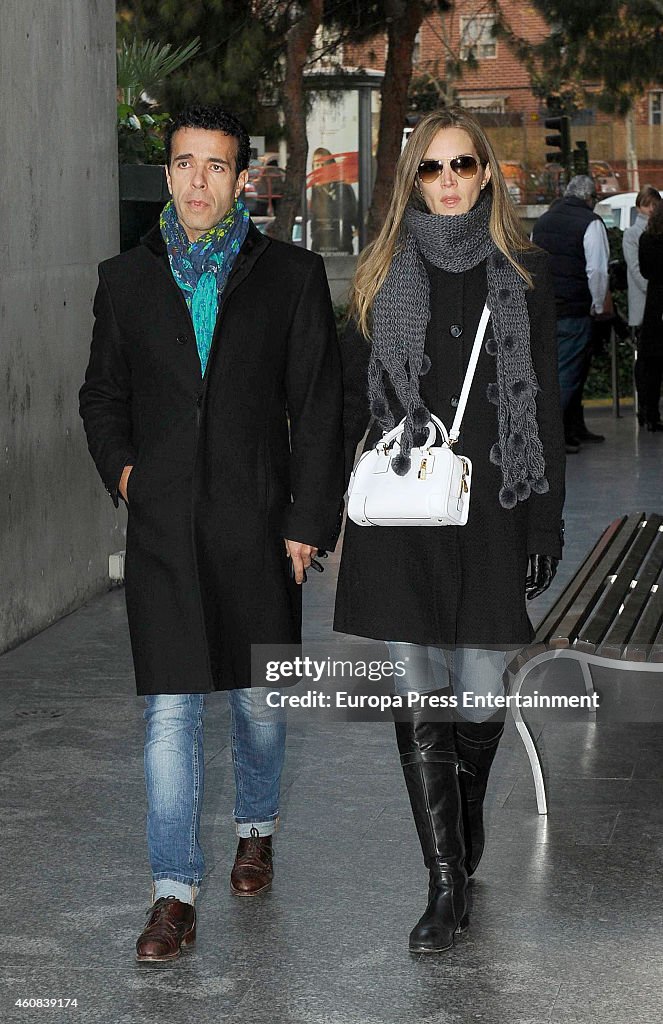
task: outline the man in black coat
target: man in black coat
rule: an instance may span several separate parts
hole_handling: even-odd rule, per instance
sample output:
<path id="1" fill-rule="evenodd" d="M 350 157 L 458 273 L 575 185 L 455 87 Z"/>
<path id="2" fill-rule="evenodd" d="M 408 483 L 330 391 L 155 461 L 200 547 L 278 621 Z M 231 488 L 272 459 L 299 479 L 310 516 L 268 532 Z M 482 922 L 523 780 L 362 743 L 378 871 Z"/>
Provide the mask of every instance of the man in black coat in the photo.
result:
<path id="1" fill-rule="evenodd" d="M 565 428 L 567 453 L 577 453 L 582 442 L 601 442 L 605 438 L 588 430 L 585 426 L 582 409 L 582 392 L 589 368 L 593 321 L 612 319 L 614 314 L 608 279 L 609 246 L 607 234 L 601 218 L 593 212 L 598 197 L 592 177 L 577 174 L 569 183 L 563 197 L 535 222 L 531 240 L 550 254 L 556 304 L 559 384 Z"/>
<path id="2" fill-rule="evenodd" d="M 204 766 L 202 731 L 205 694 L 215 690 L 229 690 L 236 792 L 235 817 L 239 843 L 231 878 L 233 893 L 248 897 L 269 887 L 272 876 L 272 836 L 278 820 L 279 785 L 285 746 L 285 723 L 267 704 L 265 687 L 251 688 L 251 645 L 299 643 L 301 627 L 301 584 L 317 550 L 335 547 L 343 495 L 342 386 L 334 318 L 322 259 L 304 250 L 263 237 L 251 223 L 240 198 L 248 174 L 249 136 L 239 121 L 219 108 L 192 107 L 175 119 L 166 138 L 167 178 L 172 197 L 156 226 L 137 248 L 100 264 L 91 355 L 79 401 L 92 457 L 116 506 L 119 495 L 127 504 L 126 598 L 138 693 L 146 697 L 145 765 L 148 803 L 148 843 L 153 881 L 153 906 L 136 948 L 139 961 L 173 960 L 195 937 L 194 901 L 205 870 L 199 835 Z"/>

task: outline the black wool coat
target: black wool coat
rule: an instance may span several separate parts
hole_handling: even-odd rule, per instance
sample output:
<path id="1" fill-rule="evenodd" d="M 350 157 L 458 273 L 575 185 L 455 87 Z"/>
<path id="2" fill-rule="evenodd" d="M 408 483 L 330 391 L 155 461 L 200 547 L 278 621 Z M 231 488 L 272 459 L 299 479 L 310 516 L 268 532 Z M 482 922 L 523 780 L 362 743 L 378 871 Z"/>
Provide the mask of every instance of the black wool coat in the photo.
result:
<path id="1" fill-rule="evenodd" d="M 663 235 L 655 235 L 646 230 L 640 237 L 639 246 L 639 266 L 641 274 L 648 280 L 644 313 L 639 342 L 639 352 L 663 354 Z"/>
<path id="2" fill-rule="evenodd" d="M 222 297 L 206 374 L 202 377 L 193 326 L 186 302 L 170 271 L 165 246 L 157 226 L 137 248 L 100 264 L 90 360 L 79 401 L 91 455 L 114 502 L 123 466 L 135 465 L 129 478 L 126 559 L 126 598 L 138 694 L 188 693 L 250 686 L 250 644 L 295 643 L 300 639 L 301 589 L 289 579 L 284 538 L 332 550 L 339 532 L 343 487 L 341 366 L 332 308 L 322 258 L 302 249 L 264 237 L 251 225 Z"/>
<path id="3" fill-rule="evenodd" d="M 556 315 L 548 257 L 538 250 L 525 259 L 536 283 L 527 295 L 533 361 L 540 388 L 536 401 L 539 432 L 543 445 L 550 490 L 546 495 L 533 494 L 510 511 L 500 505 L 501 470 L 489 461 L 489 450 L 498 437 L 497 408 L 487 400 L 487 386 L 496 379 L 495 357 L 482 348 L 467 405 L 456 451 L 471 458 L 473 471 L 469 520 L 464 527 L 361 527 L 347 521 L 338 584 L 334 628 L 338 631 L 378 639 L 427 644 L 507 645 L 528 643 L 533 633 L 525 605 L 525 577 L 531 552 L 561 557 L 565 454 L 557 372 Z M 448 273 L 428 264 L 431 312 L 425 347 L 432 366 L 420 382 L 423 401 L 450 429 L 487 291 L 486 262 L 463 274 Z M 369 420 L 366 373 L 370 346 L 351 323 L 342 340 L 345 398 L 346 474 Z M 367 448 L 380 439 L 380 427 L 374 422 L 366 443 Z M 391 407 L 397 417 L 403 416 L 392 393 Z M 485 343 L 493 336 L 489 320 Z"/>

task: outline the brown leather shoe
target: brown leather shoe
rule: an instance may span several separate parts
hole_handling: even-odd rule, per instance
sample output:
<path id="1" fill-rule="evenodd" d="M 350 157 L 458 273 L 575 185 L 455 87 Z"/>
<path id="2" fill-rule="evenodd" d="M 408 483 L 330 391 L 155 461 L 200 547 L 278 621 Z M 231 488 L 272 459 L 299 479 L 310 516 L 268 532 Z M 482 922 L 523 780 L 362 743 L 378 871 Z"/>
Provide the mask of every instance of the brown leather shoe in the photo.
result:
<path id="1" fill-rule="evenodd" d="M 273 877 L 273 867 L 272 860 L 273 856 L 271 835 L 261 837 L 254 827 L 249 838 L 240 838 L 234 864 L 231 875 L 231 891 L 237 896 L 254 896 L 261 892 L 266 891 L 271 886 Z"/>
<path id="2" fill-rule="evenodd" d="M 192 905 L 182 902 L 173 896 L 159 898 L 151 907 L 146 925 L 136 944 L 137 960 L 158 962 L 171 960 L 179 957 L 182 948 L 194 943 L 196 931 L 195 910 Z"/>

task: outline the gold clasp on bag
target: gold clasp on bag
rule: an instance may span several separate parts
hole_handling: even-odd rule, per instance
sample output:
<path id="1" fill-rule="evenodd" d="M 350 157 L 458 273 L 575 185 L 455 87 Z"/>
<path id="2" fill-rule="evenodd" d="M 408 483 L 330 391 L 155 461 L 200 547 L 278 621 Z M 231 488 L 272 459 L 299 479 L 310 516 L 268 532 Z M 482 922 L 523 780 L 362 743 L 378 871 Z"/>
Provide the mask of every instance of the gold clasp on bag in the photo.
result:
<path id="1" fill-rule="evenodd" d="M 422 480 L 426 480 L 426 471 L 427 461 L 424 457 L 421 462 L 418 474 L 418 479 Z"/>
<path id="2" fill-rule="evenodd" d="M 463 494 L 468 492 L 468 487 L 466 477 L 468 474 L 468 466 L 466 460 L 461 457 L 463 468 L 460 484 L 459 498 L 461 498 Z"/>

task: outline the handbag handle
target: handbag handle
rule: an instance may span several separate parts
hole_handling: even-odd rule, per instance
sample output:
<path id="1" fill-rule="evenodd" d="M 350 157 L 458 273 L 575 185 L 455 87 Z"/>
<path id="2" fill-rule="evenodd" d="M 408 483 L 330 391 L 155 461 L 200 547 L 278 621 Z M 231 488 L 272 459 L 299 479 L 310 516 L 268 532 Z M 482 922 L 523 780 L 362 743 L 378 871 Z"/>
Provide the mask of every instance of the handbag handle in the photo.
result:
<path id="1" fill-rule="evenodd" d="M 432 445 L 436 438 L 436 426 L 442 436 L 443 444 L 449 444 L 449 435 L 443 423 L 435 414 L 431 414 L 431 419 L 427 425 L 428 436 L 426 442 L 419 447 L 424 448 L 428 448 Z M 384 434 L 376 447 L 388 449 L 394 442 L 398 442 L 403 431 L 405 421 L 404 417 L 398 424 L 387 433 Z"/>
<path id="2" fill-rule="evenodd" d="M 449 443 L 453 446 L 459 438 L 461 424 L 475 371 L 490 315 L 490 311 L 486 303 L 482 312 L 470 357 L 454 419 L 449 434 Z"/>
<path id="3" fill-rule="evenodd" d="M 490 315 L 490 311 L 486 303 L 482 312 L 461 391 L 455 416 L 449 433 L 441 420 L 435 414 L 431 414 L 431 419 L 427 425 L 428 435 L 426 443 L 419 447 L 428 448 L 434 443 L 437 426 L 442 436 L 443 443 L 451 447 L 455 444 L 459 437 L 461 424 L 468 398 L 475 371 Z M 380 447 L 384 446 L 385 450 L 398 440 L 402 434 L 405 417 L 398 424 L 383 436 L 378 443 Z"/>

